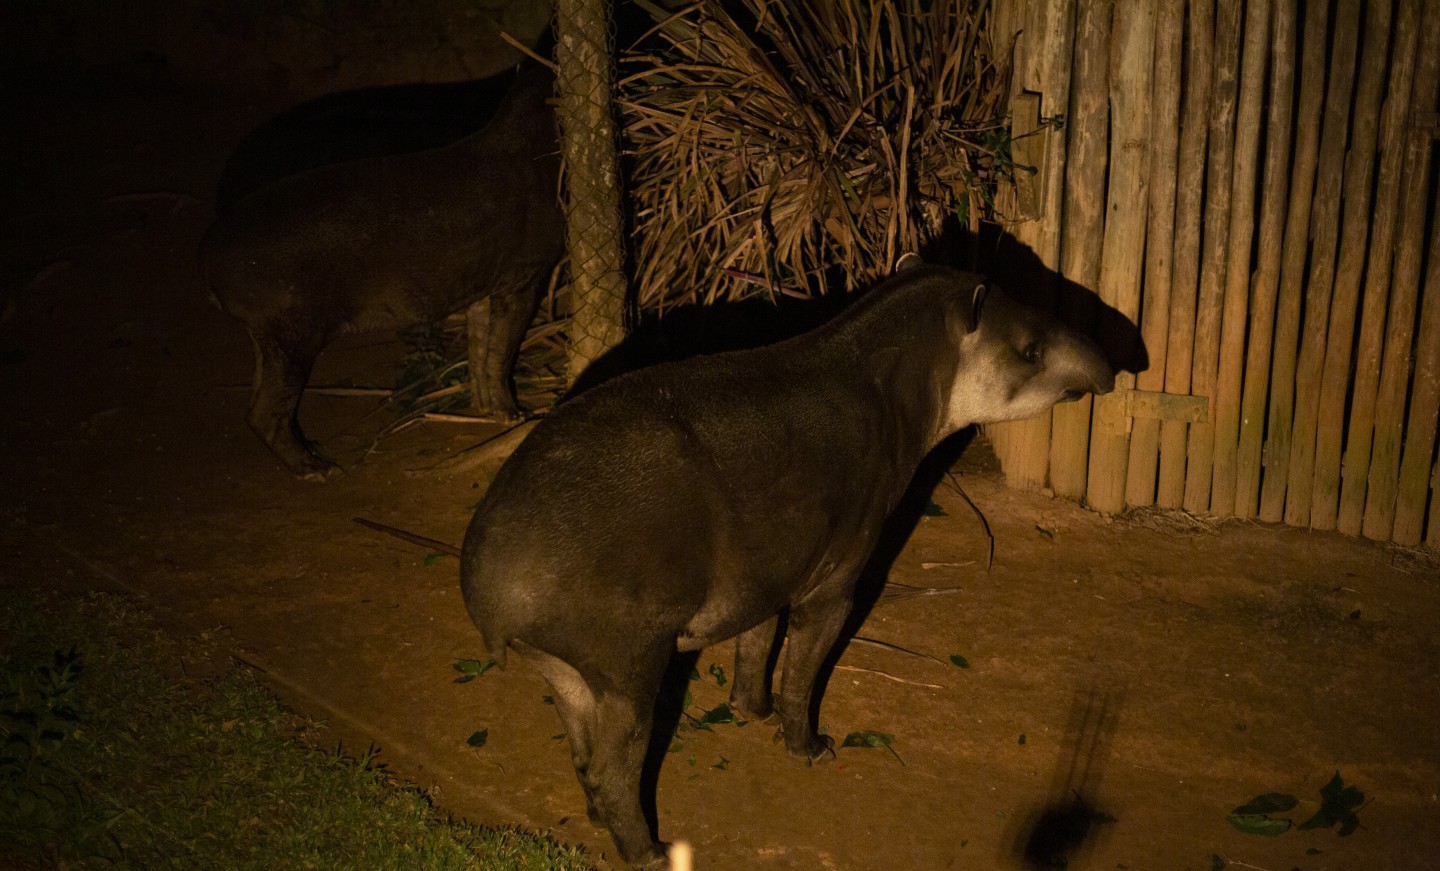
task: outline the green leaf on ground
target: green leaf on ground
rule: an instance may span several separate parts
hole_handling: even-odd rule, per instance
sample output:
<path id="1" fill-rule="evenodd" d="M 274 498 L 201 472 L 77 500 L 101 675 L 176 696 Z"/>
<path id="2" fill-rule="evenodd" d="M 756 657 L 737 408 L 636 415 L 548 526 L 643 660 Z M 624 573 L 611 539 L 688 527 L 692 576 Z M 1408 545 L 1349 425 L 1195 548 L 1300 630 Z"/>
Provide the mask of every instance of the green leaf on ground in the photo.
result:
<path id="1" fill-rule="evenodd" d="M 1276 819 L 1263 814 L 1232 814 L 1226 816 L 1232 826 L 1243 833 L 1267 836 L 1276 836 L 1288 831 L 1291 825 L 1291 821 L 1287 819 Z"/>
<path id="2" fill-rule="evenodd" d="M 893 756 L 904 765 L 903 760 L 895 750 L 892 745 L 894 738 L 892 734 L 869 730 L 850 732 L 842 741 L 841 747 L 884 748 L 890 751 Z"/>
<path id="3" fill-rule="evenodd" d="M 483 675 L 486 671 L 495 666 L 495 661 L 491 659 L 482 661 L 473 659 L 459 659 L 454 662 L 453 667 L 461 675 L 453 680 L 457 683 L 465 683 Z"/>
<path id="4" fill-rule="evenodd" d="M 952 654 L 949 658 L 952 663 L 956 666 L 963 669 L 967 669 L 971 666 L 966 658 L 958 654 Z"/>
<path id="5" fill-rule="evenodd" d="M 1293 809 L 1298 803 L 1297 799 L 1292 795 L 1275 792 L 1259 795 L 1247 803 L 1233 810 L 1231 814 L 1243 816 L 1283 812 Z"/>
<path id="6" fill-rule="evenodd" d="M 712 725 L 735 722 L 736 718 L 728 703 L 722 703 L 706 711 L 695 721 L 695 725 L 700 728 L 707 728 Z"/>
<path id="7" fill-rule="evenodd" d="M 473 733 L 466 742 L 470 747 L 479 748 L 485 746 L 488 740 L 488 729 L 483 729 Z"/>

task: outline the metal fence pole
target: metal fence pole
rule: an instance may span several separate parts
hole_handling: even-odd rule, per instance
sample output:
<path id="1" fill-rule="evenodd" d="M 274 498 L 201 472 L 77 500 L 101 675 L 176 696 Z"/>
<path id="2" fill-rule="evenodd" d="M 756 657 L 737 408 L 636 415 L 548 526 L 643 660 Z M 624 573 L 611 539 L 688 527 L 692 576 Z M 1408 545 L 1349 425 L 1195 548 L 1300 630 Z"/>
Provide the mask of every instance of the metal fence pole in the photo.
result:
<path id="1" fill-rule="evenodd" d="M 623 269 L 622 221 L 613 96 L 614 70 L 610 0 L 557 0 L 556 11 L 559 122 L 564 163 L 572 309 L 567 379 L 571 384 L 592 361 L 625 338 L 627 285 Z"/>

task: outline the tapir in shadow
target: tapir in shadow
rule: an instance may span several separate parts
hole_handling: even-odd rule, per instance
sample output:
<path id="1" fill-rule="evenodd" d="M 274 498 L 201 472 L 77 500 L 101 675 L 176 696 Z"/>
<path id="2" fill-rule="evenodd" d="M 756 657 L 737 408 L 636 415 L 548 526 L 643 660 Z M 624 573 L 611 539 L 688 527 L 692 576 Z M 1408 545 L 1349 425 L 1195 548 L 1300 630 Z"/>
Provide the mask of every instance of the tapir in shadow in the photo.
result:
<path id="1" fill-rule="evenodd" d="M 203 240 L 199 257 L 211 294 L 220 306 L 244 324 L 254 343 L 256 365 L 248 424 L 292 473 L 311 480 L 323 480 L 335 467 L 306 440 L 298 419 L 299 401 L 317 355 L 341 333 L 436 322 L 461 309 L 466 309 L 470 374 L 476 411 L 509 423 L 521 418 L 511 382 L 516 355 L 543 291 L 565 248 L 564 217 L 558 203 L 559 158 L 554 116 L 548 102 L 555 82 L 551 70 L 537 61 L 525 62 L 491 121 L 476 133 L 447 146 L 314 168 L 264 186 L 221 212 Z"/>
<path id="2" fill-rule="evenodd" d="M 633 863 L 659 862 L 663 852 L 642 811 L 640 784 L 659 689 L 671 655 L 738 638 L 730 705 L 756 718 L 775 714 L 788 753 L 807 762 L 834 751 L 809 718 L 816 679 L 851 610 L 854 588 L 881 531 L 922 460 L 943 439 L 968 425 L 1027 418 L 1059 402 L 1111 391 L 1115 375 L 1093 342 L 1041 311 L 1021 305 L 974 274 L 923 264 L 901 270 L 823 326 L 775 345 L 682 360 L 623 374 L 569 400 L 542 421 L 503 466 L 474 514 L 462 547 L 461 581 L 465 603 L 493 659 L 502 666 L 511 647 L 534 663 L 551 685 L 592 822 L 608 828 L 624 860 Z M 783 681 L 774 702 L 767 691 L 767 667 L 781 612 L 788 612 Z"/>

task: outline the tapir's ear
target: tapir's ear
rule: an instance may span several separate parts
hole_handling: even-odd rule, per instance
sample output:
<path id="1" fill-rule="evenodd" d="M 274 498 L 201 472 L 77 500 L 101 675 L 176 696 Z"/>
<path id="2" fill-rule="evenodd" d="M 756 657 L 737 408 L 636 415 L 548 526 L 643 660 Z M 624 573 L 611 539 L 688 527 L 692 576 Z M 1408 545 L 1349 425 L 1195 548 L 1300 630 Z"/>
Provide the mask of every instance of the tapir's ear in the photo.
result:
<path id="1" fill-rule="evenodd" d="M 898 274 L 909 270 L 924 264 L 923 259 L 917 254 L 913 252 L 907 252 L 900 257 L 895 265 L 894 274 Z"/>
<path id="2" fill-rule="evenodd" d="M 979 326 L 983 306 L 987 293 L 987 286 L 982 283 L 974 287 L 969 305 L 965 307 L 967 332 L 972 332 Z"/>

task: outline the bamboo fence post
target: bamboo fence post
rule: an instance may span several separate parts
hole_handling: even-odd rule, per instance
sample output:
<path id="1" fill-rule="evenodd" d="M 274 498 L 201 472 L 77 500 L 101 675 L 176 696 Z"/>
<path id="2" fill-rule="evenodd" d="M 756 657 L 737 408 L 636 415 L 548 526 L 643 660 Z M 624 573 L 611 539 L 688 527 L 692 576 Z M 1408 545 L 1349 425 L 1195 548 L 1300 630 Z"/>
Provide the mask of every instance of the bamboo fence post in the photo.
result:
<path id="1" fill-rule="evenodd" d="M 1422 42 L 1418 55 L 1407 121 L 1399 237 L 1395 249 L 1386 344 L 1382 364 L 1375 426 L 1362 531 L 1366 537 L 1378 540 L 1390 540 L 1394 526 L 1402 431 L 1424 240 L 1424 222 L 1431 181 L 1430 163 L 1432 132 L 1415 125 L 1416 116 L 1435 111 L 1440 70 L 1440 0 L 1427 0 L 1420 30 Z"/>
<path id="2" fill-rule="evenodd" d="M 1334 284 L 1346 143 L 1349 135 L 1350 103 L 1354 82 L 1360 15 L 1360 0 L 1338 0 L 1333 30 L 1334 35 L 1328 67 L 1329 78 L 1321 137 L 1317 180 L 1312 205 L 1310 269 L 1305 294 L 1305 314 L 1296 368 L 1295 407 L 1292 429 L 1285 520 L 1291 526 L 1307 526 L 1311 518 L 1315 442 L 1326 336 Z"/>
<path id="3" fill-rule="evenodd" d="M 1103 237 L 1108 128 L 1108 99 L 1107 74 L 1112 3 L 1108 0 L 1092 0 L 1079 5 L 1075 39 L 1073 82 L 1068 116 L 1069 147 L 1064 204 L 1061 262 L 1064 277 L 1090 290 L 1098 286 L 1099 258 Z M 1085 494 L 1091 403 L 1089 396 L 1054 408 L 1051 448 L 1051 482 L 1056 494 L 1079 499 Z"/>
<path id="4" fill-rule="evenodd" d="M 1288 190 L 1295 74 L 1296 12 L 1293 0 L 1278 0 L 1274 8 L 1274 32 L 1271 51 L 1270 109 L 1266 122 L 1267 147 L 1261 183 L 1261 213 L 1258 248 L 1258 268 L 1253 282 L 1249 336 L 1245 367 L 1236 460 L 1235 515 L 1244 519 L 1254 516 L 1258 507 L 1260 485 L 1261 451 L 1265 426 L 1265 413 L 1285 217 L 1285 203 Z"/>
<path id="5" fill-rule="evenodd" d="M 1270 381 L 1270 396 L 1267 418 L 1270 431 L 1262 452 L 1263 475 L 1259 517 L 1274 523 L 1283 517 L 1287 489 L 1293 413 L 1296 358 L 1311 209 L 1319 147 L 1319 133 L 1325 85 L 1328 3 L 1307 3 L 1302 41 L 1301 86 L 1295 121 L 1296 137 L 1277 303 Z"/>
<path id="6" fill-rule="evenodd" d="M 1184 90 L 1176 188 L 1174 244 L 1169 323 L 1164 388 L 1168 394 L 1190 394 L 1203 195 L 1208 128 L 1207 119 L 1210 112 L 1214 14 L 1212 0 L 1191 0 L 1189 7 L 1189 37 L 1185 63 Z M 1182 505 L 1185 485 L 1187 423 L 1167 419 L 1161 423 L 1161 444 L 1156 503 L 1162 507 L 1178 508 Z"/>
<path id="7" fill-rule="evenodd" d="M 1183 507 L 1194 514 L 1209 510 L 1216 402 L 1215 391 L 1220 341 L 1220 328 L 1228 249 L 1228 228 L 1230 223 L 1235 111 L 1238 89 L 1240 0 L 1219 0 L 1216 7 L 1214 75 L 1211 111 L 1202 264 L 1196 318 L 1191 392 L 1208 398 L 1208 420 L 1190 425 Z"/>
<path id="8" fill-rule="evenodd" d="M 1417 339 L 1410 405 L 1400 473 L 1392 540 L 1403 546 L 1420 545 L 1424 531 L 1425 509 L 1435 466 L 1433 460 L 1438 417 L 1440 417 L 1440 221 L 1435 221 L 1422 296 L 1421 318 Z M 1436 191 L 1434 202 L 1440 207 L 1440 191 Z"/>
<path id="9" fill-rule="evenodd" d="M 1228 515 L 1234 512 L 1236 501 L 1237 454 L 1247 319 L 1251 281 L 1251 256 L 1255 233 L 1255 198 L 1266 64 L 1269 48 L 1270 0 L 1248 0 L 1241 58 L 1242 69 L 1237 111 L 1227 263 L 1214 408 L 1214 448 L 1210 506 L 1212 513 Z"/>
<path id="10" fill-rule="evenodd" d="M 1350 123 L 1350 146 L 1344 168 L 1343 199 L 1344 211 L 1331 305 L 1330 324 L 1319 393 L 1310 520 L 1311 528 L 1333 530 L 1337 522 L 1342 452 L 1342 436 L 1355 340 L 1356 311 L 1372 215 L 1371 199 L 1379 114 L 1391 28 L 1391 0 L 1369 0 L 1354 108 Z"/>
<path id="11" fill-rule="evenodd" d="M 1343 464 L 1337 528 L 1351 535 L 1361 533 L 1374 425 L 1396 226 L 1399 207 L 1402 160 L 1411 96 L 1420 13 L 1419 3 L 1401 2 L 1394 30 L 1395 41 L 1380 131 L 1380 165 L 1376 185 L 1360 334 L 1355 360 L 1353 395 Z"/>
<path id="12" fill-rule="evenodd" d="M 1115 0 L 1110 67 L 1111 154 L 1099 286 L 1100 300 L 1133 321 L 1139 321 L 1147 218 L 1149 115 L 1155 36 L 1155 5 L 1153 0 Z M 1114 392 L 1095 399 L 1085 500 L 1092 508 L 1108 514 L 1123 510 L 1129 443 L 1124 401 L 1132 376 L 1121 372 Z"/>
<path id="13" fill-rule="evenodd" d="M 1151 114 L 1148 225 L 1146 233 L 1142 335 L 1150 366 L 1136 377 L 1136 387 L 1142 391 L 1162 392 L 1165 385 L 1175 219 L 1178 137 L 1179 130 L 1184 11 L 1184 0 L 1159 0 L 1155 24 L 1154 74 L 1151 95 Z M 1138 417 L 1133 421 L 1126 477 L 1125 503 L 1132 506 L 1150 505 L 1155 502 L 1160 424 L 1159 420 Z"/>
<path id="14" fill-rule="evenodd" d="M 1024 28 L 1016 47 L 1023 53 L 1015 69 L 1015 91 L 1035 91 L 1041 95 L 1040 116 L 1063 114 L 1068 103 L 1074 28 L 1074 0 L 1028 0 L 1024 16 Z M 1014 231 L 1015 239 L 1030 248 L 1045 268 L 1059 273 L 1065 154 L 1065 136 L 1063 131 L 1037 133 L 1043 144 L 1044 172 L 1036 181 L 1040 215 L 1018 225 Z M 1027 490 L 1041 490 L 1048 482 L 1052 417 L 1048 411 L 1028 420 L 992 425 L 986 428 L 998 455 L 1009 486 Z"/>

